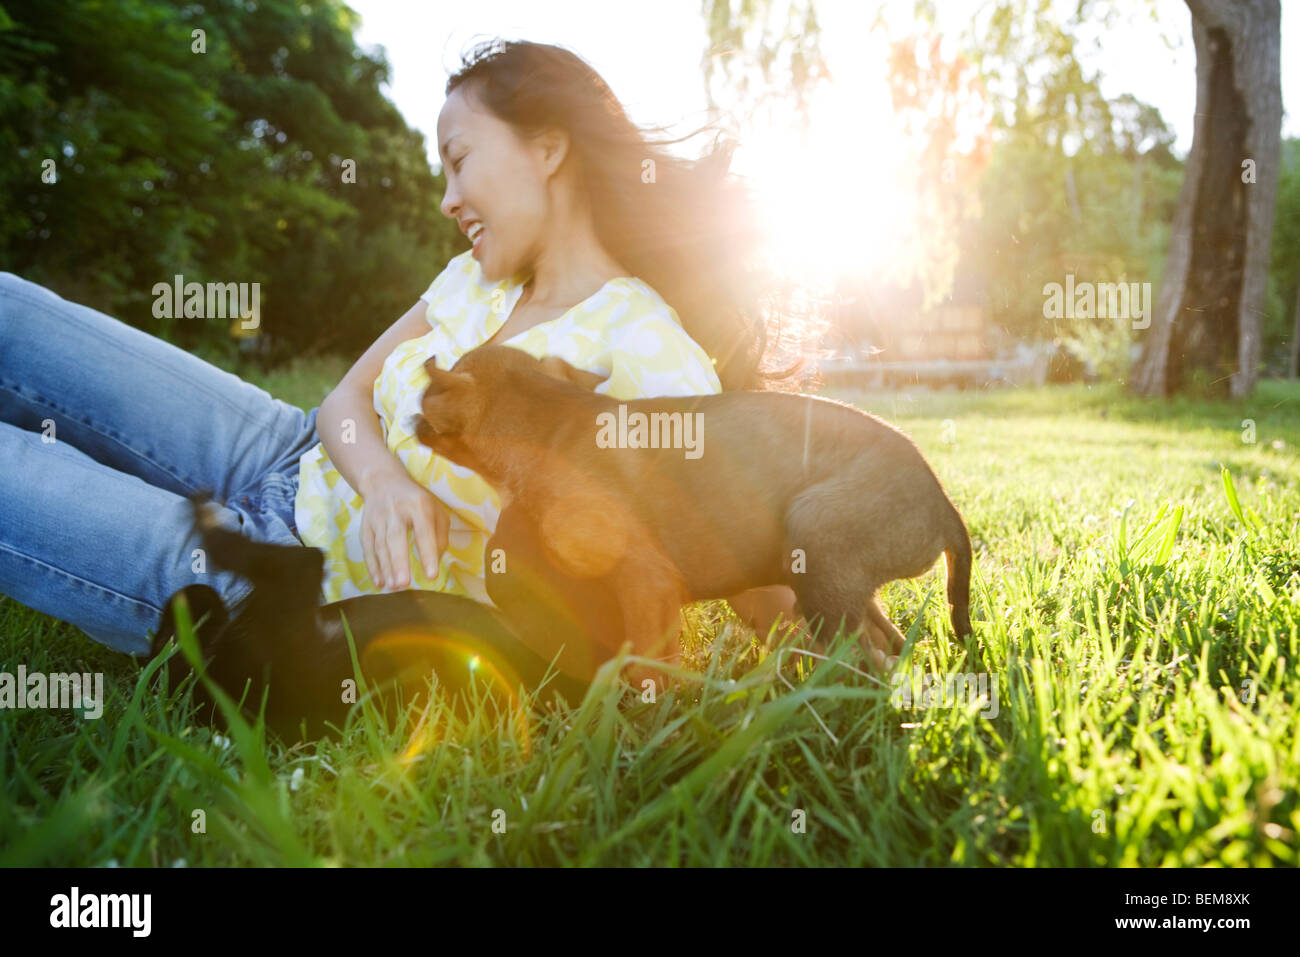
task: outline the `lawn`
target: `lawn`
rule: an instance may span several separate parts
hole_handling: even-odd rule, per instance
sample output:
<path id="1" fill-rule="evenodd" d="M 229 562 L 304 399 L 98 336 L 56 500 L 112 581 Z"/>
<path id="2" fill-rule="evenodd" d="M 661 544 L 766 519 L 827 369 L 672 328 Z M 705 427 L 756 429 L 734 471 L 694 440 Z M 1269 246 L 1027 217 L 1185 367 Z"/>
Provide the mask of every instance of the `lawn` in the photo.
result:
<path id="1" fill-rule="evenodd" d="M 1300 659 L 1300 387 L 1267 381 L 1247 403 L 1137 401 L 1110 385 L 978 394 L 862 394 L 851 399 L 913 435 L 965 517 L 977 551 L 969 643 L 955 643 L 946 618 L 942 563 L 922 579 L 889 585 L 882 601 L 910 640 L 897 670 L 910 676 L 913 706 L 843 663 L 809 669 L 721 633 L 730 612 L 717 603 L 691 609 L 687 648 L 698 675 L 652 701 L 604 673 L 584 701 L 515 721 L 457 723 L 443 701 L 414 735 L 359 710 L 341 739 L 286 747 L 255 726 L 220 735 L 192 721 L 185 689 L 166 698 L 148 690 L 146 665 L 101 648 L 69 626 L 0 599 L 0 671 L 104 672 L 108 698 L 100 721 L 62 710 L 0 711 L 0 865 L 577 864 L 620 865 L 1297 865 Z M 290 401 L 313 405 L 344 369 L 303 366 L 271 378 L 249 377 Z M 923 690 L 950 675 L 977 675 L 997 697 L 954 704 L 942 694 L 921 708 Z M 857 665 L 851 642 L 840 640 L 832 656 Z"/>

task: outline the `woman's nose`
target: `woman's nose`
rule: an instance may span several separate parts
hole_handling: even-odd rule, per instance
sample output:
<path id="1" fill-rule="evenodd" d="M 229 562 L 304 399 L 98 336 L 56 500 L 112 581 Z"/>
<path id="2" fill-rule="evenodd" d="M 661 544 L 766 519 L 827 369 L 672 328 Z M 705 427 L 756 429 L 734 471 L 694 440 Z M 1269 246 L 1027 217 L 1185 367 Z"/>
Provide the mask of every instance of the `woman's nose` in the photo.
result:
<path id="1" fill-rule="evenodd" d="M 447 217 L 453 219 L 457 218 L 459 206 L 459 198 L 454 193 L 452 188 L 448 186 L 440 206 L 441 212 Z"/>

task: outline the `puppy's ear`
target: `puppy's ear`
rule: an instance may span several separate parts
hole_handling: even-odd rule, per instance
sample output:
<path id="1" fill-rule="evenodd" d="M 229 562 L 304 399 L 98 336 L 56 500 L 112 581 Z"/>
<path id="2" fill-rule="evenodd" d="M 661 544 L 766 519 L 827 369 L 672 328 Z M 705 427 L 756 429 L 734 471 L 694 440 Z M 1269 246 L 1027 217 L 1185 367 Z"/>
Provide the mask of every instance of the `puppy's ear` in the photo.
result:
<path id="1" fill-rule="evenodd" d="M 430 383 L 426 390 L 426 394 L 436 395 L 458 387 L 473 387 L 473 377 L 467 372 L 459 372 L 438 368 L 436 364 L 436 356 L 427 359 L 423 366 L 430 379 Z"/>
<path id="2" fill-rule="evenodd" d="M 607 380 L 608 376 L 603 376 L 577 368 L 558 356 L 547 356 L 540 360 L 541 369 L 554 378 L 568 382 L 588 391 L 592 391 L 599 385 Z"/>
<path id="3" fill-rule="evenodd" d="M 430 373 L 430 382 L 421 400 L 421 408 L 423 428 L 416 431 L 417 439 L 432 447 L 434 437 L 439 434 L 450 435 L 460 434 L 472 428 L 474 423 L 470 421 L 476 406 L 475 398 L 476 386 L 474 379 L 469 373 L 434 369 Z"/>
<path id="4" fill-rule="evenodd" d="M 424 360 L 424 371 L 429 373 L 429 380 L 435 382 L 445 382 L 447 377 L 453 374 L 449 369 L 438 369 L 438 356 L 430 355 L 429 358 Z M 461 372 L 460 376 L 465 378 L 465 373 Z"/>

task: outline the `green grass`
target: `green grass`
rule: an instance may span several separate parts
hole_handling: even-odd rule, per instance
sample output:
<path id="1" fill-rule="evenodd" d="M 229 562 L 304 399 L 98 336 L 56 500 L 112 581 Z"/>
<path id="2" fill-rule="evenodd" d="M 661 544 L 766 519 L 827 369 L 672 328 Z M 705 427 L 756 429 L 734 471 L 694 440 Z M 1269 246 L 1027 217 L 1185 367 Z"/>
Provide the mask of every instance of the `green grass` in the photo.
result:
<path id="1" fill-rule="evenodd" d="M 1300 388 L 1269 382 L 1248 403 L 1144 402 L 1108 386 L 984 394 L 868 395 L 856 400 L 912 434 L 967 519 L 977 550 L 970 642 L 958 644 L 949 636 L 941 565 L 925 577 L 885 588 L 883 602 L 910 638 L 901 671 L 989 674 L 997 679 L 998 708 L 895 708 L 890 691 L 841 665 L 777 672 L 777 656 L 713 639 L 728 612 L 717 603 L 693 608 L 688 648 L 702 672 L 651 703 L 606 673 L 573 709 L 534 715 L 525 735 L 510 722 L 454 724 L 444 701 L 425 723 L 438 731 L 406 762 L 410 735 L 358 712 L 342 740 L 286 747 L 251 726 L 222 739 L 191 721 L 186 694 L 164 698 L 146 689 L 147 668 L 97 646 L 71 627 L 0 600 L 0 670 L 104 671 L 109 695 L 103 719 L 91 722 L 63 711 L 0 711 L 0 864 L 171 865 L 390 864 L 811 865 L 1296 865 L 1300 814 L 1296 722 L 1300 644 Z M 303 405 L 314 404 L 341 368 L 314 379 L 308 368 L 262 385 Z M 840 641 L 834 656 L 858 663 L 848 642 Z M 1244 443 L 1242 419 L 1255 420 L 1255 442 Z M 206 833 L 195 833 L 195 810 L 206 816 Z M 1224 486 L 1226 465 L 1239 506 Z"/>

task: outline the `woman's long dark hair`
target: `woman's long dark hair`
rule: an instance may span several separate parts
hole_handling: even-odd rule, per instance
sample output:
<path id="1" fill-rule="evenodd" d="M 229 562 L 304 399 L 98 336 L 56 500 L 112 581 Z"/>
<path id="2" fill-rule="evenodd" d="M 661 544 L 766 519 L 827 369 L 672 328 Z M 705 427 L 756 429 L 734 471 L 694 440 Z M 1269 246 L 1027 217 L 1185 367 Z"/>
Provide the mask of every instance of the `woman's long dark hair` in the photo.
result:
<path id="1" fill-rule="evenodd" d="M 696 160 L 678 158 L 663 147 L 700 133 L 671 139 L 650 135 L 632 122 L 604 80 L 584 60 L 564 48 L 539 43 L 494 39 L 475 46 L 447 82 L 446 94 L 466 83 L 479 102 L 525 137 L 549 127 L 565 130 L 579 162 L 599 240 L 611 255 L 654 288 L 677 313 L 687 333 L 713 358 L 724 389 L 759 388 L 790 373 L 764 369 L 770 336 L 762 305 L 763 281 L 756 258 L 760 235 L 752 194 L 746 183 L 728 171 L 736 142 L 716 136 L 707 154 Z M 665 127 L 650 127 L 661 135 Z"/>

